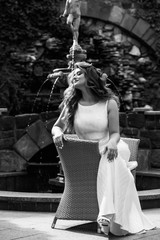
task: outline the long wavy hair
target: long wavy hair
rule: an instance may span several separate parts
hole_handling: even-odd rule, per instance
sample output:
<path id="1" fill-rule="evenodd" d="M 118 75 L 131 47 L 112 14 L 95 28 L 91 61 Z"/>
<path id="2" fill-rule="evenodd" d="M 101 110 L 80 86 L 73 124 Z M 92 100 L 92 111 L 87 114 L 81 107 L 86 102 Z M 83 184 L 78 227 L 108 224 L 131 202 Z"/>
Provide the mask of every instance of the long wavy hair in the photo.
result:
<path id="1" fill-rule="evenodd" d="M 107 74 L 103 73 L 100 69 L 95 68 L 93 65 L 86 62 L 79 62 L 75 64 L 75 69 L 78 68 L 83 72 L 87 80 L 87 86 L 90 90 L 91 93 L 94 97 L 96 101 L 106 101 L 110 99 L 115 99 L 119 107 L 119 99 L 112 91 L 108 86 L 107 81 Z M 74 132 L 74 116 L 78 106 L 78 103 L 82 97 L 82 94 L 80 90 L 75 88 L 72 82 L 73 81 L 74 73 L 74 69 L 68 76 L 68 82 L 69 86 L 68 87 L 64 92 L 64 97 L 62 102 L 60 106 L 61 109 L 64 109 L 64 116 L 66 127 L 66 131 L 72 133 Z"/>

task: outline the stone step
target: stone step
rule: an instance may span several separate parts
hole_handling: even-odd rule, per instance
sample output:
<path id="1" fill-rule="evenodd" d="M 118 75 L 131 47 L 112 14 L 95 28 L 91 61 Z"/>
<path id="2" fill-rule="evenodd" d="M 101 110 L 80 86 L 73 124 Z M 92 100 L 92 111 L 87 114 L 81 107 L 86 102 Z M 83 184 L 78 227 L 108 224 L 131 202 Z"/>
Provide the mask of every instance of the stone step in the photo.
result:
<path id="1" fill-rule="evenodd" d="M 147 170 L 139 171 L 137 169 L 136 174 L 136 186 L 138 190 L 144 190 L 155 189 L 160 188 L 160 169 L 151 169 Z"/>
<path id="2" fill-rule="evenodd" d="M 24 191 L 31 191 L 30 185 L 31 187 L 33 182 L 33 177 L 27 175 L 29 174 L 25 171 L 20 171 L 22 172 L 0 172 L 0 191 L 15 191 L 19 192 Z"/>
<path id="3" fill-rule="evenodd" d="M 160 189 L 150 189 L 152 190 L 148 190 L 138 191 L 138 193 L 142 209 L 157 208 L 155 207 L 160 208 Z"/>
<path id="4" fill-rule="evenodd" d="M 21 192 L 5 191 L 0 191 L 0 210 L 10 210 L 27 211 L 46 212 L 55 212 L 57 208 L 61 198 L 62 194 L 44 193 Z"/>
<path id="5" fill-rule="evenodd" d="M 14 172 L 0 172 L 0 191 L 27 192 L 40 192 L 44 191 L 45 193 L 44 189 L 47 191 L 50 187 L 49 183 L 48 182 L 50 177 L 54 177 L 57 176 L 58 168 L 58 163 L 40 163 L 30 162 L 32 163 L 28 163 L 28 171 Z"/>
<path id="6" fill-rule="evenodd" d="M 0 210 L 10 210 L 27 211 L 48 212 L 55 212 L 61 199 L 62 193 L 40 193 L 22 192 L 2 191 L 0 191 Z M 142 191 L 138 191 L 139 198 L 141 203 L 142 209 L 156 208 L 160 208 L 160 189 L 153 189 L 155 190 Z"/>

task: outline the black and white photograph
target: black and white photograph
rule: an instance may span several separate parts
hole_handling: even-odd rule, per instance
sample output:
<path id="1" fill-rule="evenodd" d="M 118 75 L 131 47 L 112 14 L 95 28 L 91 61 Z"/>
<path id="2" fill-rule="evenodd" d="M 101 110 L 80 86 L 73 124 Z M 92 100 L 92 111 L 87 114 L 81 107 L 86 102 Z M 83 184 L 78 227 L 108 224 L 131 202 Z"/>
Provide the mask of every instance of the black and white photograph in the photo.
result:
<path id="1" fill-rule="evenodd" d="M 7 240 L 114 240 L 160 240 L 160 235 L 160 0 L 6 0 L 0 0 L 0 240 Z"/>

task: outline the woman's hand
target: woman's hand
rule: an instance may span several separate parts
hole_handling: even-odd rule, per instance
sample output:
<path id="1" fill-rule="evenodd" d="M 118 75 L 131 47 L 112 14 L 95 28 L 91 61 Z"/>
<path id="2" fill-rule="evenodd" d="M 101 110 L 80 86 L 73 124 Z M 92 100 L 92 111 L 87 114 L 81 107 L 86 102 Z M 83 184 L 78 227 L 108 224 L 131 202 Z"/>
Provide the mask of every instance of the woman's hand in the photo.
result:
<path id="1" fill-rule="evenodd" d="M 104 155 L 107 151 L 107 155 L 108 161 L 112 162 L 110 161 L 114 161 L 115 158 L 117 158 L 118 154 L 117 144 L 112 142 L 108 142 L 103 152 Z"/>
<path id="2" fill-rule="evenodd" d="M 54 143 L 56 146 L 57 147 L 61 149 L 63 148 L 63 138 L 64 134 L 63 133 L 53 136 L 53 139 Z"/>

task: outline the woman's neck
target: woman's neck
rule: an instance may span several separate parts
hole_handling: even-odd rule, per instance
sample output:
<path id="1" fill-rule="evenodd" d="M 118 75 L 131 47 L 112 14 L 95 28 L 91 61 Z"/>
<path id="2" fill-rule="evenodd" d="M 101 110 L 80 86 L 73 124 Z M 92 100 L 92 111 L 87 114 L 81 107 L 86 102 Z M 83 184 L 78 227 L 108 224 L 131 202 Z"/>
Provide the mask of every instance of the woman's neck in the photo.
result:
<path id="1" fill-rule="evenodd" d="M 98 101 L 91 93 L 87 91 L 85 93 L 83 90 L 82 95 L 82 97 L 79 102 L 84 105 L 92 105 L 98 102 Z"/>

